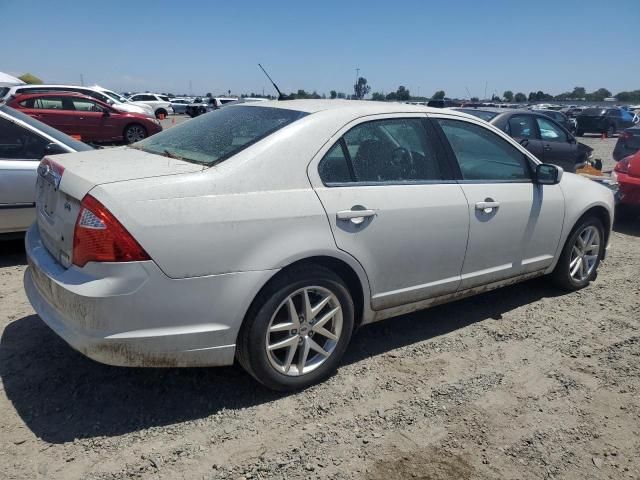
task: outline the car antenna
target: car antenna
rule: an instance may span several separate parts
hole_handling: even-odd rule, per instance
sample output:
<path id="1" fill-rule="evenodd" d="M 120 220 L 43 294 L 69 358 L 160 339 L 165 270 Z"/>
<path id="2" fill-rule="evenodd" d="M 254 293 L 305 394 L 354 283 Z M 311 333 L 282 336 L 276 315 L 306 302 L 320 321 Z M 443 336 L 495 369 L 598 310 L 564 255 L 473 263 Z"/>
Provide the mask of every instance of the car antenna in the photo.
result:
<path id="1" fill-rule="evenodd" d="M 287 100 L 292 99 L 288 96 L 283 95 L 279 88 L 259 62 L 258 65 L 263 72 L 272 84 L 279 95 L 277 100 Z"/>

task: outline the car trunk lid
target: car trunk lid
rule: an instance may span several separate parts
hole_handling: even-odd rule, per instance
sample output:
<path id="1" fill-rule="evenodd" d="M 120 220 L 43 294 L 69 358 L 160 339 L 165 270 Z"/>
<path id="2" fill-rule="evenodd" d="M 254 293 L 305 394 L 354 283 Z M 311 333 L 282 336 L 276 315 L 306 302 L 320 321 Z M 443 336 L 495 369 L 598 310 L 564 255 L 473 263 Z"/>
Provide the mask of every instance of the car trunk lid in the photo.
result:
<path id="1" fill-rule="evenodd" d="M 81 208 L 80 204 L 84 196 L 96 185 L 153 177 L 181 174 L 202 171 L 202 166 L 171 158 L 152 154 L 129 148 L 119 148 L 60 155 L 45 158 L 38 169 L 36 192 L 37 222 L 44 246 L 57 261 L 66 268 L 71 267 L 74 229 Z"/>

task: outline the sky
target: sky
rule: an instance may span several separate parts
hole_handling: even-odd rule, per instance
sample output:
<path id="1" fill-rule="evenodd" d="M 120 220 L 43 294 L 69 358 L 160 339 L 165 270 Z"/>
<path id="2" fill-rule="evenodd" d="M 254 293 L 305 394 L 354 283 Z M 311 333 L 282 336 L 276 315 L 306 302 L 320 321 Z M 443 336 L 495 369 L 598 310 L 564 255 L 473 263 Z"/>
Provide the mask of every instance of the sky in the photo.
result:
<path id="1" fill-rule="evenodd" d="M 295 2 L 175 0 L 98 1 L 0 0 L 3 21 L 0 30 L 0 71 L 12 74 L 32 73 L 49 83 L 73 83 L 98 84 L 117 91 L 151 91 L 181 94 L 275 92 L 256 64 L 261 63 L 283 91 L 352 92 L 358 67 L 373 91 L 388 93 L 403 84 L 414 95 L 430 96 L 437 90 L 445 90 L 448 97 L 460 97 L 501 95 L 506 90 L 558 94 L 582 85 L 590 92 L 604 86 L 613 92 L 640 89 L 640 59 L 639 50 L 640 0 L 605 2 L 601 0 L 528 0 L 352 1 Z"/>

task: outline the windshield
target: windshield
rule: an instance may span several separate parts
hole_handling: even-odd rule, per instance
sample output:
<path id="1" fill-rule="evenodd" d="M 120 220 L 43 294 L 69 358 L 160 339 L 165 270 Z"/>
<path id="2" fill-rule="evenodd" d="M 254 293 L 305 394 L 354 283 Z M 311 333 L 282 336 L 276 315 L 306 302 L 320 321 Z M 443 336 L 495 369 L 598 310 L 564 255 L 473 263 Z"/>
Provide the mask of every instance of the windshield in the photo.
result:
<path id="1" fill-rule="evenodd" d="M 497 113 L 488 111 L 469 109 L 459 109 L 459 111 L 475 116 L 481 119 L 486 121 L 490 121 L 492 119 L 497 116 Z"/>
<path id="2" fill-rule="evenodd" d="M 605 109 L 601 108 L 588 108 L 582 111 L 583 116 L 584 115 L 595 116 L 605 115 Z"/>
<path id="3" fill-rule="evenodd" d="M 8 87 L 0 87 L 0 98 L 2 98 L 6 95 L 10 88 Z"/>
<path id="4" fill-rule="evenodd" d="M 127 100 L 122 97 L 114 92 L 106 90 L 101 90 L 102 93 L 107 95 L 119 103 L 123 103 Z"/>
<path id="5" fill-rule="evenodd" d="M 78 141 L 67 135 L 25 114 L 5 105 L 0 106 L 0 111 L 31 126 L 37 130 L 72 148 L 77 151 L 81 151 L 92 150 L 92 147 L 82 142 Z"/>
<path id="6" fill-rule="evenodd" d="M 248 106 L 235 106 L 214 111 L 200 116 L 157 134 L 133 145 L 132 147 L 148 152 L 210 166 L 226 159 L 282 128 L 307 115 L 305 112 L 276 108 Z"/>

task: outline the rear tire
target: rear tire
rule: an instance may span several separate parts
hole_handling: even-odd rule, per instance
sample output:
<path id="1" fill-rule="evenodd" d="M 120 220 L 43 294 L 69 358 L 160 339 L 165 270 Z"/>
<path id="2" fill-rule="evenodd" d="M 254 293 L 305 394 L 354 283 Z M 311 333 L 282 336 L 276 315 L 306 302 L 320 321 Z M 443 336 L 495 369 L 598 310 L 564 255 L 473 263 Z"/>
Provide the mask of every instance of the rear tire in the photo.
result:
<path id="1" fill-rule="evenodd" d="M 142 140 L 148 136 L 147 130 L 140 124 L 135 123 L 129 125 L 124 129 L 123 136 L 126 143 L 129 144 L 137 142 Z"/>
<path id="2" fill-rule="evenodd" d="M 574 291 L 585 287 L 597 277 L 597 269 L 604 253 L 605 245 L 604 227 L 597 217 L 589 215 L 581 219 L 572 230 L 564 246 L 557 264 L 550 277 L 556 286 L 568 291 Z"/>
<path id="3" fill-rule="evenodd" d="M 329 269 L 315 265 L 301 267 L 295 267 L 276 276 L 255 299 L 238 336 L 237 347 L 237 359 L 244 369 L 265 386 L 274 390 L 287 391 L 305 388 L 323 380 L 335 371 L 350 341 L 354 322 L 354 305 L 348 290 L 342 279 Z M 312 310 L 322 304 L 318 311 Z M 325 353 L 318 352 L 320 347 Z"/>

